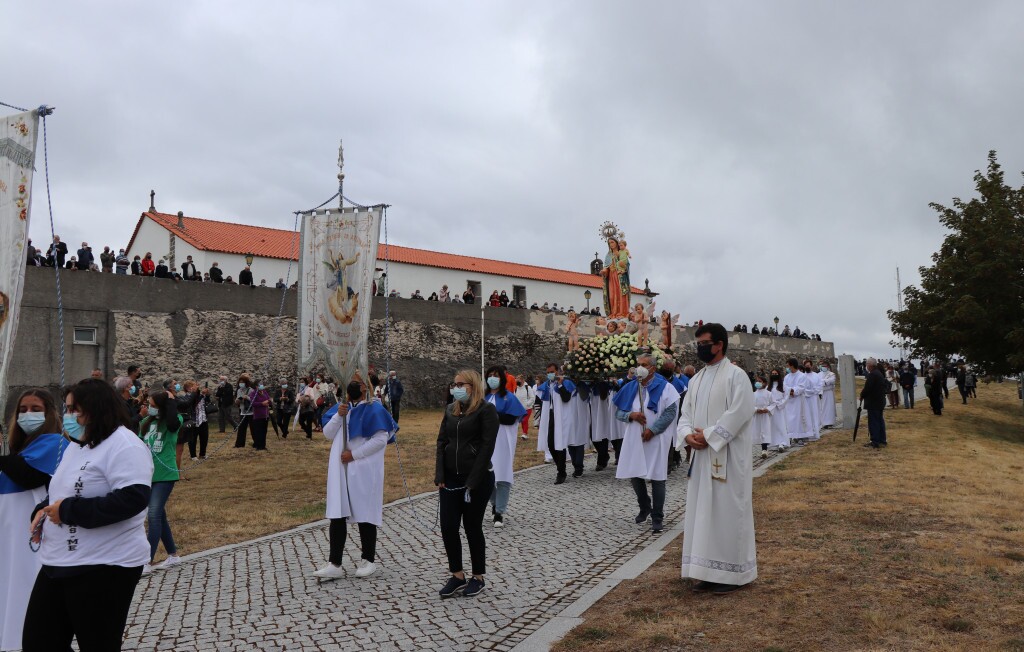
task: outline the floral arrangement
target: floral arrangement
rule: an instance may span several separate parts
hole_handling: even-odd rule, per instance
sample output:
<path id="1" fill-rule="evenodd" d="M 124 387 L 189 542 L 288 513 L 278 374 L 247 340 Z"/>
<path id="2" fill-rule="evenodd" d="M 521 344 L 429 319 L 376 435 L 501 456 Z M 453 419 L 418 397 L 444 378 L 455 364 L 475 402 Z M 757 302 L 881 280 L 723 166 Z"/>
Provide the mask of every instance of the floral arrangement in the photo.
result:
<path id="1" fill-rule="evenodd" d="M 622 333 L 611 335 L 601 335 L 580 340 L 578 348 L 570 353 L 564 364 L 565 375 L 578 380 L 602 380 L 614 377 L 624 377 L 635 365 L 636 357 L 639 351 L 636 334 Z M 660 367 L 666 356 L 657 346 L 645 347 L 655 360 L 656 365 Z"/>

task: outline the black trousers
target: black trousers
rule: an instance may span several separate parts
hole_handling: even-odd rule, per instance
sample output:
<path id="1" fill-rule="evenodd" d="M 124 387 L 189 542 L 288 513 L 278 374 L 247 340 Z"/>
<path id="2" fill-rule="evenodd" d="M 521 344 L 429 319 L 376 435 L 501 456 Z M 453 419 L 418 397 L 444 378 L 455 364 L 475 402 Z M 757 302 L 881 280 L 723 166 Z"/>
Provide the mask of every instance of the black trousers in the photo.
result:
<path id="1" fill-rule="evenodd" d="M 597 461 L 596 466 L 599 468 L 607 466 L 610 458 L 609 452 L 608 439 L 593 442 L 594 447 L 597 452 Z"/>
<path id="2" fill-rule="evenodd" d="M 52 578 L 42 569 L 38 575 L 29 600 L 23 631 L 23 652 L 45 652 L 69 650 L 73 639 L 77 639 L 79 649 L 83 652 L 120 650 L 127 618 L 135 589 L 141 575 L 142 567 L 96 566 L 74 577 Z"/>
<path id="3" fill-rule="evenodd" d="M 233 407 L 230 405 L 220 405 L 218 409 L 219 427 L 220 432 L 226 432 L 226 426 L 229 421 L 233 429 L 238 426 L 238 422 L 234 418 L 232 413 Z"/>
<path id="4" fill-rule="evenodd" d="M 330 545 L 329 562 L 337 567 L 341 564 L 347 537 L 347 518 L 330 519 L 329 532 L 329 541 Z M 370 523 L 357 523 L 358 527 L 362 552 L 362 559 L 374 563 L 377 537 L 377 526 Z"/>
<path id="5" fill-rule="evenodd" d="M 286 411 L 277 410 L 275 414 L 277 424 L 280 430 L 281 435 L 286 438 L 289 432 L 289 428 L 292 417 L 292 413 L 284 412 Z"/>
<path id="6" fill-rule="evenodd" d="M 391 413 L 393 418 L 397 423 L 399 420 L 401 398 L 397 399 L 391 399 Z"/>
<path id="7" fill-rule="evenodd" d="M 578 446 L 568 446 L 567 449 L 570 460 L 576 471 L 582 472 L 584 460 L 585 446 L 582 445 Z"/>
<path id="8" fill-rule="evenodd" d="M 247 434 L 252 422 L 252 415 L 244 415 L 240 417 L 236 432 L 235 448 L 242 448 L 246 445 Z"/>
<path id="9" fill-rule="evenodd" d="M 965 386 L 958 384 L 957 387 L 962 399 L 963 404 L 967 404 L 967 398 L 969 394 Z"/>
<path id="10" fill-rule="evenodd" d="M 188 445 L 190 457 L 196 457 L 196 442 L 198 439 L 199 445 L 199 455 L 205 458 L 207 450 L 209 438 L 209 423 L 208 421 L 196 427 L 196 435 L 188 441 Z"/>
<path id="11" fill-rule="evenodd" d="M 442 537 L 451 573 L 464 571 L 462 541 L 459 531 L 460 523 L 464 529 L 470 552 L 473 575 L 483 575 L 486 571 L 486 546 L 482 525 L 484 516 L 495 482 L 493 473 L 488 473 L 481 481 L 480 485 L 476 490 L 470 491 L 470 503 L 465 500 L 466 490 L 448 490 L 465 486 L 466 476 L 446 476 L 446 488 L 439 489 L 439 517 Z"/>
<path id="12" fill-rule="evenodd" d="M 547 439 L 548 450 L 555 462 L 557 469 L 558 476 L 566 476 L 566 450 L 555 450 L 555 439 L 554 416 L 553 409 L 549 415 L 549 423 Z"/>
<path id="13" fill-rule="evenodd" d="M 254 417 L 251 424 L 253 447 L 258 450 L 266 450 L 266 441 L 268 429 L 269 419 L 255 419 Z"/>
<path id="14" fill-rule="evenodd" d="M 612 445 L 615 453 L 616 463 L 617 465 L 620 454 L 622 445 L 622 439 L 616 439 L 612 441 Z"/>
<path id="15" fill-rule="evenodd" d="M 315 416 L 315 412 L 309 411 L 311 412 L 302 412 L 299 416 L 299 426 L 306 434 L 306 438 L 308 439 L 312 438 L 312 427 Z"/>

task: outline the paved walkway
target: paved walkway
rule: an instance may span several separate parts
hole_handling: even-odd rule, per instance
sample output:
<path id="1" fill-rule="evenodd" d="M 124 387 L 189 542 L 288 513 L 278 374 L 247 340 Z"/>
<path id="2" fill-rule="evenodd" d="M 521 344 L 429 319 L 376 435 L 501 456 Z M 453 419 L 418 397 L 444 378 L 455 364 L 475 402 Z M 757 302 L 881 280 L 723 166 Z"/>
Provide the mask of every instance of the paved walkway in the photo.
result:
<path id="1" fill-rule="evenodd" d="M 493 530 L 485 518 L 488 562 L 487 589 L 476 598 L 458 597 L 442 601 L 436 593 L 448 576 L 440 534 L 432 532 L 437 506 L 436 494 L 427 494 L 386 507 L 378 541 L 378 573 L 366 579 L 346 578 L 319 585 L 310 572 L 324 563 L 328 547 L 326 521 L 257 540 L 189 556 L 181 566 L 141 579 L 129 619 L 125 649 L 190 651 L 195 650 L 510 650 L 606 578 L 655 539 L 648 524 L 639 527 L 633 520 L 638 507 L 627 480 L 614 480 L 614 467 L 595 474 L 593 455 L 587 457 L 585 476 L 555 487 L 552 464 L 518 472 L 504 529 Z M 685 498 L 685 472 L 675 472 L 668 479 L 665 527 L 681 522 Z M 358 556 L 358 533 L 352 527 L 344 565 L 352 571 L 352 556 Z M 755 467 L 765 463 L 755 455 Z"/>

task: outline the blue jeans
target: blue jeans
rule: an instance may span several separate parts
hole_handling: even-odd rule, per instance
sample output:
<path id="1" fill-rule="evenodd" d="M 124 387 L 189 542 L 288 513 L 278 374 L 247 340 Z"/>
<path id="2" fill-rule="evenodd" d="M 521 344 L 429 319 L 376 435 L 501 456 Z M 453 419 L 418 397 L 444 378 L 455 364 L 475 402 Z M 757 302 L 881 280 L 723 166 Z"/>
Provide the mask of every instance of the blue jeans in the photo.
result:
<path id="1" fill-rule="evenodd" d="M 914 404 L 914 388 L 903 388 L 903 394 L 904 408 L 906 409 L 913 408 Z"/>
<path id="2" fill-rule="evenodd" d="M 642 478 L 631 478 L 631 483 L 637 497 L 640 509 L 651 512 L 652 523 L 661 523 L 664 516 L 663 512 L 666 494 L 666 481 L 651 480 L 651 486 L 654 503 L 648 494 L 646 486 L 647 481 Z"/>
<path id="3" fill-rule="evenodd" d="M 498 481 L 496 484 L 495 489 L 491 496 L 491 502 L 494 513 L 503 514 L 506 512 L 512 485 L 510 482 Z"/>
<path id="4" fill-rule="evenodd" d="M 150 560 L 154 558 L 159 544 L 162 540 L 168 555 L 176 554 L 177 550 L 165 511 L 165 507 L 174 486 L 174 481 L 152 482 L 150 500 L 148 510 L 148 527 L 147 536 L 151 549 Z"/>
<path id="5" fill-rule="evenodd" d="M 127 269 L 118 267 L 117 269 L 116 267 L 115 273 L 119 275 L 127 275 Z"/>
<path id="6" fill-rule="evenodd" d="M 887 443 L 885 422 L 882 409 L 867 409 L 868 419 L 868 425 L 871 443 L 877 446 Z"/>

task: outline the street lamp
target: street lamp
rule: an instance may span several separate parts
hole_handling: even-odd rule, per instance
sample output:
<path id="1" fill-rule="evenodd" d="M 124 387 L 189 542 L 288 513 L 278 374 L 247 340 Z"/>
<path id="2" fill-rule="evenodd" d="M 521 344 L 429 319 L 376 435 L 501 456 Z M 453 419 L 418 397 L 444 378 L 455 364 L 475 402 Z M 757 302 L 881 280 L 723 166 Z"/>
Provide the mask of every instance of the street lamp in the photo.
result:
<path id="1" fill-rule="evenodd" d="M 778 316 L 776 316 L 775 318 L 774 316 L 775 331 L 775 335 L 779 335 L 778 329 L 778 325 L 780 320 Z"/>
<path id="2" fill-rule="evenodd" d="M 247 265 L 251 266 L 254 258 L 254 254 L 252 253 L 246 253 L 244 257 Z"/>
<path id="3" fill-rule="evenodd" d="M 589 302 L 592 296 L 592 294 L 590 290 L 589 289 L 584 292 L 584 296 L 587 302 L 587 311 L 589 314 L 590 308 Z"/>

